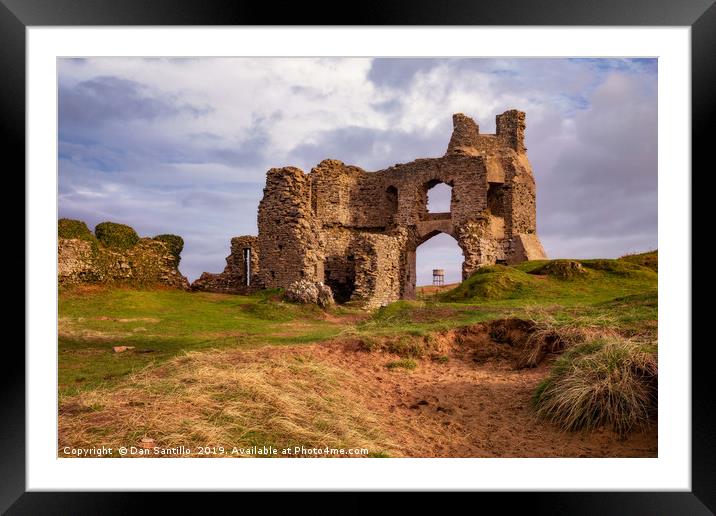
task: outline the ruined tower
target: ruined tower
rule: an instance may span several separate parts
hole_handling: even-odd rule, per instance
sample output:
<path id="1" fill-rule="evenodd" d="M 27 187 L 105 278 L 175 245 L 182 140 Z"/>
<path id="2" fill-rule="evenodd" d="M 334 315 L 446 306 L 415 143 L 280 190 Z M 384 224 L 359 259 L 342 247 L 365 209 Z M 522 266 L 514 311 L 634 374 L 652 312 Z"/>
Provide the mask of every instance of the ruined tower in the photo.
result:
<path id="1" fill-rule="evenodd" d="M 496 116 L 496 134 L 481 134 L 478 125 L 464 114 L 453 114 L 453 132 L 445 154 L 438 158 L 423 158 L 375 172 L 368 172 L 335 160 L 324 160 L 307 174 L 292 166 L 268 170 L 266 185 L 258 214 L 259 233 L 252 256 L 258 257 L 253 288 L 286 287 L 301 278 L 330 285 L 338 302 L 355 301 L 370 306 L 379 306 L 396 300 L 415 297 L 415 259 L 417 246 L 439 233 L 447 233 L 456 239 L 464 255 L 462 272 L 465 279 L 480 266 L 498 263 L 512 264 L 546 257 L 536 233 L 535 183 L 524 145 L 525 113 L 512 109 Z M 427 207 L 428 189 L 443 182 L 452 188 L 450 212 L 429 214 Z"/>

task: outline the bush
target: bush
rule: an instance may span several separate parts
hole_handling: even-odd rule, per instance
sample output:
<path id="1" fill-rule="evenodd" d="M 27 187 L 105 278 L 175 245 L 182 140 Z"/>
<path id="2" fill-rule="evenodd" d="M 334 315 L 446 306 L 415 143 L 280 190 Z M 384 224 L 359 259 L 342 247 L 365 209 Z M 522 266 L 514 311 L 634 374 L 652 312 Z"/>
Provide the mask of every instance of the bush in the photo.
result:
<path id="1" fill-rule="evenodd" d="M 128 249 L 134 246 L 139 241 L 139 237 L 134 229 L 126 225 L 110 222 L 102 222 L 95 227 L 95 235 L 100 242 L 107 247 L 112 247 L 124 249 Z"/>
<path id="2" fill-rule="evenodd" d="M 85 222 L 78 220 L 64 218 L 58 219 L 58 237 L 68 239 L 79 239 L 91 241 L 96 241 L 94 236 L 87 226 Z"/>
<path id="3" fill-rule="evenodd" d="M 655 352 L 644 345 L 616 338 L 608 340 L 598 339 L 586 342 L 570 349 L 558 359 L 548 377 L 539 384 L 533 400 L 538 414 L 557 424 L 565 430 L 593 429 L 605 425 L 611 426 L 614 431 L 623 436 L 633 430 L 646 427 L 656 409 L 658 368 Z"/>
<path id="4" fill-rule="evenodd" d="M 177 235 L 169 234 L 161 234 L 152 238 L 165 243 L 171 253 L 177 259 L 177 265 L 180 261 L 180 256 L 184 246 L 184 241 L 182 237 Z"/>

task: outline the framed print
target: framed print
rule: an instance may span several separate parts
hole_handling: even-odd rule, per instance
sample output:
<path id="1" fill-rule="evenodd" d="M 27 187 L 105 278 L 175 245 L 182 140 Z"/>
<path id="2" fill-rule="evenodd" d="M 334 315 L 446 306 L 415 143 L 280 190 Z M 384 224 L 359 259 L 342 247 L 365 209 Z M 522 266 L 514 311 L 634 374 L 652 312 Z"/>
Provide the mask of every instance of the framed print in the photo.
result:
<path id="1" fill-rule="evenodd" d="M 26 175 L 25 353 L 14 348 L 3 392 L 3 509 L 10 514 L 139 510 L 137 491 L 475 491 L 487 496 L 512 496 L 541 513 L 712 513 L 714 456 L 706 370 L 711 350 L 691 339 L 691 176 L 704 163 L 713 104 L 716 9 L 709 2 L 604 4 L 548 2 L 550 9 L 521 3 L 371 6 L 343 21 L 290 7 L 277 13 L 221 2 L 182 2 L 175 8 L 131 2 L 2 2 L 2 116 L 8 151 Z"/>

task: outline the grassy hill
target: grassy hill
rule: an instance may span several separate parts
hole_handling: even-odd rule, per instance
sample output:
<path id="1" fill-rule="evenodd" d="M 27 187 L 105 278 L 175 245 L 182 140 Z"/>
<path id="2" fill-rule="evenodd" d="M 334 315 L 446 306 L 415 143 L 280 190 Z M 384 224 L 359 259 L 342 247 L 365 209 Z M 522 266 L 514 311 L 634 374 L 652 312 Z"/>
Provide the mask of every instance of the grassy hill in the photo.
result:
<path id="1" fill-rule="evenodd" d="M 522 320 L 545 342 L 557 335 L 561 348 L 574 350 L 563 355 L 549 375 L 544 371 L 534 398 L 535 410 L 554 424 L 569 429 L 611 424 L 621 433 L 639 426 L 650 411 L 648 401 L 624 418 L 610 405 L 625 383 L 609 384 L 599 371 L 611 371 L 598 363 L 618 368 L 636 352 L 642 368 L 655 375 L 657 328 L 658 298 L 657 251 L 615 259 L 531 261 L 512 267 L 497 265 L 483 268 L 452 290 L 427 292 L 419 300 L 398 301 L 373 312 L 338 305 L 328 310 L 285 302 L 278 291 L 264 291 L 248 297 L 165 289 L 143 290 L 96 287 L 60 289 L 58 355 L 61 431 L 65 439 L 94 441 L 99 431 L 110 444 L 139 437 L 150 428 L 139 420 L 146 400 L 128 407 L 145 392 L 153 405 L 179 403 L 197 429 L 196 435 L 186 428 L 187 419 L 173 418 L 169 432 L 169 412 L 150 429 L 153 434 L 168 432 L 200 441 L 209 435 L 246 444 L 263 442 L 330 443 L 372 443 L 381 450 L 389 448 L 390 428 L 381 433 L 372 409 L 348 398 L 363 390 L 372 391 L 351 359 L 344 364 L 328 363 L 314 352 L 290 360 L 272 353 L 270 359 L 242 358 L 245 351 L 290 349 L 320 342 L 360 342 L 359 348 L 369 353 L 361 362 L 383 361 L 366 367 L 392 375 L 417 375 L 429 364 L 450 364 L 445 341 L 464 342 L 479 325 L 498 320 Z M 582 399 L 598 400 L 599 407 L 583 406 L 581 412 L 595 416 L 576 419 L 561 414 L 563 386 L 575 381 L 570 371 L 579 371 Z M 607 373 L 607 378 L 629 378 L 631 389 L 643 387 L 632 379 L 630 366 Z M 216 419 L 190 400 L 196 399 L 222 416 Z M 599 384 L 604 400 L 589 390 Z M 651 400 L 652 388 L 644 388 L 642 396 Z M 135 429 L 125 424 L 133 417 L 138 417 Z M 470 360 L 464 363 L 467 371 L 474 367 Z M 491 344 L 500 356 L 500 345 Z"/>

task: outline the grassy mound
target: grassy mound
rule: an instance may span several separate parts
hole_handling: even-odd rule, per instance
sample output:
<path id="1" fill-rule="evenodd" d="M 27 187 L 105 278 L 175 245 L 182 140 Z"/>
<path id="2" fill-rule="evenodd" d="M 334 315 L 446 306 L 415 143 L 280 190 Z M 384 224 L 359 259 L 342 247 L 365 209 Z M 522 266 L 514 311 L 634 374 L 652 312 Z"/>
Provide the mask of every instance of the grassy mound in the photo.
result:
<path id="1" fill-rule="evenodd" d="M 139 237 L 135 230 L 129 226 L 111 222 L 102 222 L 95 227 L 95 235 L 100 242 L 107 247 L 112 247 L 124 249 L 128 249 L 134 246 L 139 241 Z"/>
<path id="2" fill-rule="evenodd" d="M 586 272 L 584 268 L 580 262 L 575 260 L 560 259 L 550 261 L 544 265 L 530 271 L 531 274 L 546 275 L 555 277 L 561 279 L 572 279 L 584 276 Z"/>
<path id="3" fill-rule="evenodd" d="M 625 255 L 618 259 L 620 260 L 636 264 L 650 269 L 654 271 L 654 272 L 658 272 L 658 250 L 650 251 L 649 252 Z"/>
<path id="4" fill-rule="evenodd" d="M 95 237 L 83 221 L 64 218 L 58 219 L 58 237 L 68 239 L 79 239 L 93 242 L 97 241 Z"/>
<path id="5" fill-rule="evenodd" d="M 595 339 L 571 348 L 557 360 L 551 373 L 538 387 L 533 399 L 538 414 L 550 420 L 566 430 L 592 429 L 606 425 L 611 426 L 619 435 L 625 435 L 631 431 L 648 425 L 656 406 L 658 369 L 655 351 L 648 346 L 612 337 L 608 339 Z"/>
<path id="6" fill-rule="evenodd" d="M 592 270 L 601 271 L 624 277 L 631 277 L 635 278 L 642 277 L 656 277 L 656 274 L 653 270 L 636 263 L 619 259 L 591 259 L 589 260 L 580 260 L 580 263 L 585 267 Z"/>
<path id="7" fill-rule="evenodd" d="M 182 237 L 177 235 L 169 234 L 156 235 L 153 239 L 164 242 L 167 246 L 169 250 L 176 258 L 178 264 L 180 260 L 180 255 L 183 249 L 184 245 L 184 241 Z"/>
<path id="8" fill-rule="evenodd" d="M 493 265 L 480 268 L 471 276 L 454 289 L 443 294 L 440 300 L 449 301 L 461 301 L 477 299 L 487 299 L 494 300 L 515 298 L 529 293 L 533 290 L 534 280 L 531 276 L 524 272 L 515 268 L 501 265 Z"/>

